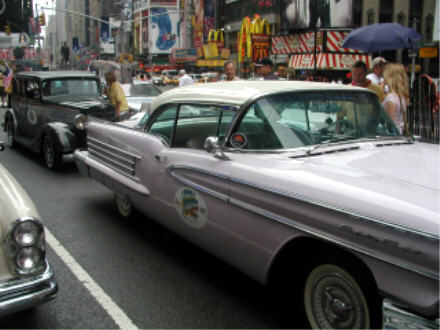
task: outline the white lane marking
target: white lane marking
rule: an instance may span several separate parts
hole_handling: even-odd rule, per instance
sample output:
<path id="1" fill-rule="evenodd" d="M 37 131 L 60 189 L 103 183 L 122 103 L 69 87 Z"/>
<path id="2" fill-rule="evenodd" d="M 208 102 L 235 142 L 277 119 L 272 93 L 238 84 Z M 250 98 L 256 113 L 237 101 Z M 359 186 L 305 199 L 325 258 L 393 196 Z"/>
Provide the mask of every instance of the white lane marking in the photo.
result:
<path id="1" fill-rule="evenodd" d="M 45 229 L 46 241 L 72 272 L 75 276 L 85 287 L 110 316 L 119 327 L 121 329 L 138 329 L 124 312 L 104 291 L 92 278 L 77 262 L 70 254 L 52 234 L 46 227 Z"/>

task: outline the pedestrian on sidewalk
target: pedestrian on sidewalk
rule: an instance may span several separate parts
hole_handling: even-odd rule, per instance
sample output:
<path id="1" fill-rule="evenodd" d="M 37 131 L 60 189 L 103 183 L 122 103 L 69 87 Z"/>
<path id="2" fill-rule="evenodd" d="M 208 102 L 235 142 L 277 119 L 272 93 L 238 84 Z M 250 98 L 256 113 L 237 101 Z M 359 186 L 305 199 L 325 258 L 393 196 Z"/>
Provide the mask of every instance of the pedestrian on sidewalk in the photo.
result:
<path id="1" fill-rule="evenodd" d="M 226 76 L 226 81 L 237 81 L 241 79 L 236 76 L 234 63 L 231 61 L 229 61 L 224 64 L 224 72 Z"/>
<path id="2" fill-rule="evenodd" d="M 386 111 L 400 132 L 406 136 L 410 136 L 407 120 L 407 106 L 409 102 L 409 85 L 407 73 L 403 65 L 398 63 L 391 63 L 386 65 L 383 75 L 384 75 L 384 81 L 390 90 L 383 102 L 383 105 Z"/>
<path id="3" fill-rule="evenodd" d="M 363 61 L 359 60 L 352 66 L 352 85 L 354 86 L 363 87 L 371 90 L 376 93 L 379 98 L 380 102 L 383 102 L 385 98 L 384 92 L 380 86 L 372 82 L 366 77 L 367 71 L 367 66 Z"/>
<path id="4" fill-rule="evenodd" d="M 279 80 L 279 78 L 278 76 L 274 74 L 273 69 L 274 65 L 271 59 L 266 57 L 267 58 L 263 58 L 259 63 L 259 64 L 261 67 L 260 72 L 261 70 L 261 74 L 264 78 L 264 80 Z"/>
<path id="5" fill-rule="evenodd" d="M 371 82 L 376 84 L 380 86 L 384 81 L 383 75 L 383 71 L 385 67 L 386 61 L 383 57 L 376 57 L 372 62 L 372 71 L 371 73 L 367 75 L 367 80 L 368 78 Z"/>
<path id="6" fill-rule="evenodd" d="M 185 70 L 183 69 L 182 68 L 179 72 L 179 83 L 178 85 L 179 87 L 189 85 L 193 85 L 194 83 L 193 79 L 188 75 L 187 75 Z"/>
<path id="7" fill-rule="evenodd" d="M 6 106 L 5 103 L 6 92 L 5 91 L 3 79 L 4 79 L 4 75 L 3 72 L 0 71 L 0 95 L 2 103 L 2 105 L 0 106 L 4 107 Z"/>

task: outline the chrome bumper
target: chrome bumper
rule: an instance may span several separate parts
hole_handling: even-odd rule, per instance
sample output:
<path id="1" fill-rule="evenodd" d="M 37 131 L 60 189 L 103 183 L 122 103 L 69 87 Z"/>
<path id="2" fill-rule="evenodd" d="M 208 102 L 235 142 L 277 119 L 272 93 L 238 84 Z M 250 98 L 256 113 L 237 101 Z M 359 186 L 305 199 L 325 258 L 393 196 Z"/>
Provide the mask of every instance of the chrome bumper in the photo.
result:
<path id="1" fill-rule="evenodd" d="M 388 299 L 384 299 L 382 307 L 383 315 L 383 328 L 386 329 L 439 329 L 439 319 L 433 320 L 429 320 L 422 317 L 409 312 L 395 305 Z"/>
<path id="2" fill-rule="evenodd" d="M 4 282 L 0 282 L 0 316 L 26 309 L 55 298 L 58 288 L 57 284 L 54 277 L 54 273 L 48 262 L 46 260 L 46 270 L 42 274 L 32 277 L 22 277 L 22 278 Z"/>

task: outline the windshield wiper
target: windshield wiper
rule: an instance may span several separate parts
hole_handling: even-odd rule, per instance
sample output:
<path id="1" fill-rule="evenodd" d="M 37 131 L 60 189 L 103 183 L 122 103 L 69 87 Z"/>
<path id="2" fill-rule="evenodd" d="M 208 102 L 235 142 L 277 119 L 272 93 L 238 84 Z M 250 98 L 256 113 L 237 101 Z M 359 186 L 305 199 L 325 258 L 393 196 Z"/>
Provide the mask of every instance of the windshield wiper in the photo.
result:
<path id="1" fill-rule="evenodd" d="M 335 138 L 328 140 L 327 140 L 319 144 L 305 150 L 305 151 L 307 155 L 311 155 L 314 151 L 322 147 L 331 145 L 333 143 L 345 141 L 350 140 L 354 140 L 355 138 L 351 136 L 345 136 L 341 137 Z M 357 139 L 355 140 L 360 140 L 358 139 Z"/>

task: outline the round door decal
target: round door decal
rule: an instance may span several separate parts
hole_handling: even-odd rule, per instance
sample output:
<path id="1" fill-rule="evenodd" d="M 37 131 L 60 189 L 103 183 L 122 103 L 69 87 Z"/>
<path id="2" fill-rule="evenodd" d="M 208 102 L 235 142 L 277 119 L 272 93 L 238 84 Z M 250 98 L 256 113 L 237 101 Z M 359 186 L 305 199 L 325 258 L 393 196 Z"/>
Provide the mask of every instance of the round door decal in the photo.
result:
<path id="1" fill-rule="evenodd" d="M 38 119 L 36 111 L 32 109 L 28 109 L 27 113 L 26 114 L 28 121 L 31 125 L 33 125 L 37 124 L 37 119 Z"/>
<path id="2" fill-rule="evenodd" d="M 180 217 L 189 225 L 195 228 L 202 228 L 206 224 L 207 216 L 207 210 L 205 202 L 198 192 L 192 189 L 188 188 L 182 188 L 177 191 L 175 201 L 176 205 L 176 209 Z"/>

